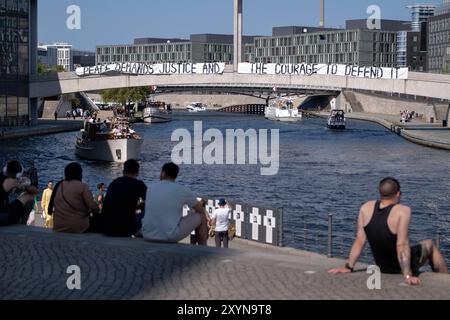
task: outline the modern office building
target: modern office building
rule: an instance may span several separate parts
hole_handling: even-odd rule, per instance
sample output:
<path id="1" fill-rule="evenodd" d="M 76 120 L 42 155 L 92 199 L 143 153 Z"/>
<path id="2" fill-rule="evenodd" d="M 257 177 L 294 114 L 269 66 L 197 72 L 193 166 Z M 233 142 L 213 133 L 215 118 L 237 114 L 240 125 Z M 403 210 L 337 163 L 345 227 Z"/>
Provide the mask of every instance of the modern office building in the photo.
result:
<path id="1" fill-rule="evenodd" d="M 53 47 L 49 47 L 44 45 L 39 45 L 37 50 L 38 62 L 41 63 L 46 66 L 46 68 L 50 69 L 55 68 L 58 64 L 58 52 L 57 48 Z"/>
<path id="2" fill-rule="evenodd" d="M 411 21 L 393 20 L 386 19 L 382 19 L 378 22 L 380 22 L 380 29 L 378 30 L 396 32 L 406 30 L 411 30 Z M 346 30 L 361 29 L 368 29 L 368 19 L 353 19 L 351 20 L 346 20 Z"/>
<path id="3" fill-rule="evenodd" d="M 70 71 L 73 69 L 73 65 L 71 53 L 72 49 L 72 45 L 65 43 L 55 43 L 51 45 L 40 45 L 38 50 L 40 54 L 38 55 L 43 56 L 43 51 L 47 49 L 47 58 L 45 59 L 46 63 L 42 61 L 44 63 L 51 69 L 57 66 L 62 66 L 66 71 Z"/>
<path id="4" fill-rule="evenodd" d="M 436 9 L 436 15 L 447 14 L 445 13 L 450 13 L 450 0 L 443 0 L 443 3 L 439 6 Z"/>
<path id="5" fill-rule="evenodd" d="M 429 71 L 435 73 L 450 73 L 450 1 L 444 0 L 442 6 L 436 10 L 436 16 L 429 18 L 428 29 L 428 63 Z"/>
<path id="6" fill-rule="evenodd" d="M 434 16 L 436 9 L 436 5 L 412 5 L 406 7 L 411 10 L 412 17 L 411 26 L 411 31 L 414 32 L 421 32 L 422 30 L 422 24 L 427 22 L 430 17 Z"/>
<path id="7" fill-rule="evenodd" d="M 427 24 L 422 25 L 422 32 L 407 32 L 407 58 L 405 67 L 409 67 L 410 70 L 416 72 L 428 72 L 428 63 L 427 37 L 426 39 L 427 31 Z M 402 65 L 398 65 L 399 67 L 403 67 Z"/>
<path id="8" fill-rule="evenodd" d="M 205 62 L 224 62 L 228 64 L 233 64 L 233 35 L 207 34 L 196 34 L 190 36 L 190 40 L 184 39 L 146 38 L 135 39 L 134 44 L 128 45 L 109 45 L 97 46 L 96 51 L 96 64 L 104 64 L 124 62 L 157 63 L 165 62 L 172 63 L 186 62 L 190 63 Z M 252 43 L 255 37 L 243 37 L 244 43 Z"/>
<path id="9" fill-rule="evenodd" d="M 67 71 L 74 71 L 76 67 L 83 66 L 95 66 L 95 52 L 73 49 L 72 46 L 66 43 L 57 43 L 52 45 L 38 45 L 38 61 L 43 64 L 49 69 L 53 69 L 58 66 L 62 66 Z"/>
<path id="10" fill-rule="evenodd" d="M 396 21 L 391 30 L 368 30 L 367 25 L 367 20 L 352 20 L 347 22 L 348 29 L 335 29 L 315 28 L 299 26 L 289 27 L 274 27 L 271 37 L 256 37 L 253 46 L 249 45 L 245 46 L 245 60 L 250 62 L 267 63 L 321 63 L 354 64 L 369 66 L 394 67 L 397 63 L 397 30 L 404 25 L 405 21 Z"/>
<path id="11" fill-rule="evenodd" d="M 411 71 L 423 72 L 427 72 L 428 58 L 427 40 L 428 28 L 428 19 L 434 15 L 436 5 L 413 5 L 406 7 L 411 10 L 411 21 L 407 28 L 399 31 L 397 36 L 398 40 L 397 63 L 397 67 L 409 67 Z"/>
<path id="12" fill-rule="evenodd" d="M 0 0 L 0 127 L 6 127 L 27 125 L 34 124 L 36 109 L 31 107 L 31 102 L 29 98 L 29 75 L 35 73 L 36 67 L 37 27 L 37 0 Z"/>
<path id="13" fill-rule="evenodd" d="M 72 51 L 71 49 L 71 62 L 72 60 L 71 71 L 75 71 L 77 67 L 86 67 L 93 66 L 95 65 L 96 55 L 95 57 L 95 52 L 91 51 L 73 49 Z"/>

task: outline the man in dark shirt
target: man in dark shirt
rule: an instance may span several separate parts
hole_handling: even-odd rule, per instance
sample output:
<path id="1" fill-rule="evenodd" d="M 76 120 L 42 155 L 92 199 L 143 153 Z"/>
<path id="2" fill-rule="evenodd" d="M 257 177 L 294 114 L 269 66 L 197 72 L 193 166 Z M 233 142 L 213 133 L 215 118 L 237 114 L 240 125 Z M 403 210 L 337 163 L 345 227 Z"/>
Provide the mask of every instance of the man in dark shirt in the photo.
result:
<path id="1" fill-rule="evenodd" d="M 395 178 L 389 177 L 382 180 L 379 187 L 381 201 L 369 201 L 361 207 L 358 222 L 358 234 L 350 254 L 349 261 L 345 267 L 329 270 L 330 274 L 348 273 L 353 272 L 356 263 L 367 241 L 370 245 L 377 265 L 382 273 L 395 274 L 403 274 L 406 283 L 410 285 L 421 285 L 421 280 L 417 277 L 420 268 L 428 262 L 434 272 L 448 274 L 448 268 L 444 258 L 438 249 L 431 240 L 422 241 L 419 245 L 411 247 L 409 240 L 409 228 L 412 214 L 410 208 L 400 203 L 402 194 L 400 184 Z"/>
<path id="2" fill-rule="evenodd" d="M 135 235 L 142 227 L 142 222 L 143 214 L 137 214 L 138 210 L 143 210 L 147 189 L 146 185 L 141 181 L 137 179 L 139 172 L 139 164 L 134 160 L 128 160 L 124 165 L 123 177 L 119 178 L 112 182 L 108 189 L 103 205 L 103 209 L 101 215 L 101 223 L 102 231 L 106 236 L 121 237 L 130 237 Z"/>

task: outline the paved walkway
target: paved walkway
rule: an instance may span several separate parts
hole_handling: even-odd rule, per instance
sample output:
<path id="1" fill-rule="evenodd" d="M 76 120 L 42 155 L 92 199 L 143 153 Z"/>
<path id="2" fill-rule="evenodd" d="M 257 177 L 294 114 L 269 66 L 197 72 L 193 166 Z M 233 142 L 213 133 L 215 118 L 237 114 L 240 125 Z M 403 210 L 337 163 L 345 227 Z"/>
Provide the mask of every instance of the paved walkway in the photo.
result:
<path id="1" fill-rule="evenodd" d="M 37 126 L 29 127 L 0 128 L 0 141 L 4 140 L 21 138 L 26 137 L 43 135 L 57 133 L 66 132 L 77 131 L 83 128 L 84 121 L 80 120 L 39 120 Z"/>
<path id="2" fill-rule="evenodd" d="M 20 227 L 0 228 L 0 299 L 136 299 L 205 300 L 250 299 L 255 300 L 350 299 L 450 299 L 450 276 L 431 274 L 422 274 L 423 285 L 419 287 L 410 287 L 402 285 L 402 276 L 382 275 L 382 290 L 369 291 L 366 284 L 369 276 L 363 271 L 352 274 L 337 276 L 328 275 L 326 271 L 331 267 L 340 266 L 345 262 L 318 255 L 286 248 L 275 248 L 252 244 L 241 240 L 234 240 L 229 250 L 194 247 L 182 244 L 174 245 L 152 244 L 136 239 L 114 239 L 96 235 L 72 235 L 54 234 L 44 229 Z M 69 275 L 65 272 L 71 264 L 81 267 L 81 290 L 75 291 L 68 290 L 66 285 Z"/>

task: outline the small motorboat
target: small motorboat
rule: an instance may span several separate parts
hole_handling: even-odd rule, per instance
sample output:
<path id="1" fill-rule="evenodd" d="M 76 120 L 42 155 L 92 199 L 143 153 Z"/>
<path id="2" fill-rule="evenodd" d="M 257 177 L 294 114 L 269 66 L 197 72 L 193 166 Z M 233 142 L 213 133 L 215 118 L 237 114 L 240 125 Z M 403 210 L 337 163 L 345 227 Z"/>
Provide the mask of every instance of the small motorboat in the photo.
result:
<path id="1" fill-rule="evenodd" d="M 342 130 L 346 129 L 346 121 L 345 112 L 342 110 L 332 110 L 327 122 L 327 126 L 329 129 L 336 130 Z"/>
<path id="2" fill-rule="evenodd" d="M 207 109 L 202 103 L 194 102 L 186 107 L 186 110 L 190 112 L 206 112 L 207 110 Z"/>

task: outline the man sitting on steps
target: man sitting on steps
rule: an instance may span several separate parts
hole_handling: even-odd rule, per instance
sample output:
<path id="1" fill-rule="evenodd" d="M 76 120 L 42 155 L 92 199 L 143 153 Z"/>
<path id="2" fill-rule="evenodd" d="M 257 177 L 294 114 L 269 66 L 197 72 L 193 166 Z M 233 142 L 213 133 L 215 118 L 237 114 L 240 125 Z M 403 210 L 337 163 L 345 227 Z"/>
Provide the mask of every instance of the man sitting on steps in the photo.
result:
<path id="1" fill-rule="evenodd" d="M 428 262 L 432 268 L 434 272 L 448 274 L 448 269 L 443 256 L 431 240 L 422 241 L 419 245 L 410 247 L 408 234 L 411 217 L 411 208 L 400 204 L 401 195 L 400 184 L 395 178 L 387 178 L 381 181 L 379 188 L 381 201 L 369 201 L 361 207 L 358 222 L 358 230 L 357 237 L 350 254 L 349 261 L 344 268 L 329 270 L 330 274 L 348 273 L 353 272 L 354 267 L 364 247 L 367 239 L 372 250 L 375 261 L 382 273 L 395 274 L 403 274 L 406 283 L 410 285 L 420 285 L 421 281 L 417 276 L 419 269 Z"/>
<path id="2" fill-rule="evenodd" d="M 186 238 L 195 230 L 199 246 L 206 246 L 208 237 L 208 229 L 207 225 L 210 218 L 201 202 L 197 200 L 197 197 L 189 188 L 176 183 L 179 172 L 179 167 L 173 163 L 168 163 L 163 166 L 160 176 L 160 181 L 149 186 L 147 192 L 146 201 L 145 216 L 143 220 L 143 236 L 148 241 L 171 243 L 176 243 Z M 188 216 L 182 217 L 183 205 L 187 205 L 195 212 L 191 212 Z"/>

